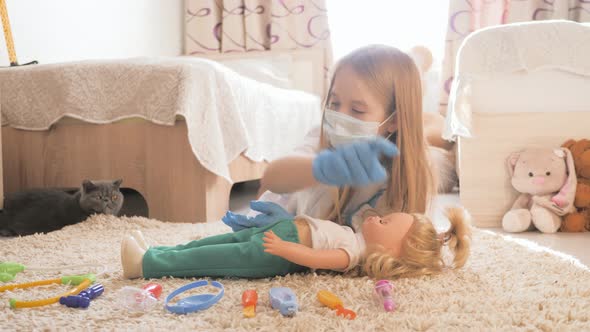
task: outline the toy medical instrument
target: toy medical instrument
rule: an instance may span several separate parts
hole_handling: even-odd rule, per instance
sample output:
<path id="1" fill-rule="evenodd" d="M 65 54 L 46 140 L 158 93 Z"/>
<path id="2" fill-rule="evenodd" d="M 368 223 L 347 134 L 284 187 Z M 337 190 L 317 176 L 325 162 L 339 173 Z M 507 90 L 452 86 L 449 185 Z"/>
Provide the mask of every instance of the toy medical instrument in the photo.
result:
<path id="1" fill-rule="evenodd" d="M 156 299 L 159 299 L 162 292 L 162 286 L 156 283 L 149 283 L 142 287 L 143 290 L 147 292 L 153 297 Z"/>
<path id="2" fill-rule="evenodd" d="M 57 303 L 61 297 L 65 297 L 78 294 L 84 289 L 91 285 L 96 279 L 95 275 L 91 274 L 85 274 L 87 275 L 65 276 L 60 278 L 17 284 L 11 284 L 3 286 L 0 286 L 0 292 L 16 289 L 23 289 L 52 284 L 58 284 L 67 285 L 69 284 L 76 285 L 76 287 L 58 296 L 40 300 L 26 301 L 22 301 L 12 298 L 9 301 L 11 308 L 24 308 L 37 307 Z"/>
<path id="3" fill-rule="evenodd" d="M 162 292 L 162 286 L 155 283 L 148 283 L 140 289 L 140 288 L 126 286 L 121 289 L 118 294 L 119 304 L 131 311 L 149 311 L 155 306 Z"/>
<path id="4" fill-rule="evenodd" d="M 298 306 L 297 299 L 295 295 L 291 289 L 287 287 L 276 287 L 270 289 L 269 294 L 272 309 L 279 310 L 283 316 L 294 316 L 298 310 Z"/>
<path id="5" fill-rule="evenodd" d="M 27 267 L 21 264 L 13 262 L 0 262 L 0 282 L 6 282 L 11 281 L 15 278 L 16 274 L 25 271 L 59 271 L 91 267 L 102 267 L 103 270 L 94 275 L 99 276 L 106 272 L 106 265 L 88 264 L 74 265 L 59 267 L 51 268 L 39 267 Z"/>
<path id="6" fill-rule="evenodd" d="M 320 302 L 328 307 L 333 310 L 336 310 L 336 314 L 352 320 L 356 318 L 356 313 L 349 309 L 344 308 L 341 299 L 334 294 L 326 290 L 322 290 L 318 292 L 317 297 Z"/>
<path id="7" fill-rule="evenodd" d="M 92 300 L 104 293 L 104 287 L 102 284 L 98 283 L 82 291 L 79 295 L 85 297 L 90 298 L 88 299 Z"/>
<path id="8" fill-rule="evenodd" d="M 216 281 L 211 281 L 210 285 L 220 289 L 220 291 L 216 294 L 200 294 L 187 297 L 180 300 L 174 304 L 168 304 L 175 297 L 186 291 L 203 286 L 209 285 L 208 280 L 200 280 L 181 287 L 177 289 L 167 296 L 165 302 L 165 308 L 173 313 L 180 314 L 185 314 L 207 309 L 219 301 L 224 296 L 224 286 L 220 283 Z"/>
<path id="9" fill-rule="evenodd" d="M 394 286 L 390 281 L 386 280 L 378 280 L 375 285 L 374 291 L 375 300 L 381 305 L 383 305 L 385 311 L 390 312 L 395 310 L 397 306 L 393 299 L 393 292 Z"/>
<path id="10" fill-rule="evenodd" d="M 258 296 L 256 290 L 247 290 L 243 292 L 242 297 L 243 313 L 245 317 L 251 318 L 255 316 L 256 306 L 258 298 Z"/>
<path id="11" fill-rule="evenodd" d="M 59 303 L 68 307 L 75 308 L 86 308 L 90 305 L 90 301 L 98 297 L 104 292 L 104 288 L 102 284 L 97 283 L 90 287 L 82 291 L 77 295 L 71 295 L 66 297 L 62 297 L 59 299 Z"/>
<path id="12" fill-rule="evenodd" d="M 73 308 L 88 308 L 90 304 L 90 299 L 86 297 L 78 296 L 80 295 L 71 295 L 66 297 L 62 297 L 59 299 L 59 303 L 68 307 Z"/>

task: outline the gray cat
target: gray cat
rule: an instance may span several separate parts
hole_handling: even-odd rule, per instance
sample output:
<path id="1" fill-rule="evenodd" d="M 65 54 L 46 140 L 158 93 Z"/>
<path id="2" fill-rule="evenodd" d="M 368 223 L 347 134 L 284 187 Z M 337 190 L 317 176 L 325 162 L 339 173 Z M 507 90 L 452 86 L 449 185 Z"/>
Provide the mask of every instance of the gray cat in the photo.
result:
<path id="1" fill-rule="evenodd" d="M 124 198 L 119 189 L 122 182 L 120 179 L 113 181 L 96 181 L 84 180 L 80 189 L 74 193 L 69 193 L 63 190 L 55 189 L 42 189 L 30 190 L 7 195 L 4 201 L 4 209 L 0 215 L 0 236 L 28 235 L 36 233 L 44 233 L 54 231 L 69 225 L 83 221 L 93 214 L 108 214 L 117 215 L 121 209 Z"/>

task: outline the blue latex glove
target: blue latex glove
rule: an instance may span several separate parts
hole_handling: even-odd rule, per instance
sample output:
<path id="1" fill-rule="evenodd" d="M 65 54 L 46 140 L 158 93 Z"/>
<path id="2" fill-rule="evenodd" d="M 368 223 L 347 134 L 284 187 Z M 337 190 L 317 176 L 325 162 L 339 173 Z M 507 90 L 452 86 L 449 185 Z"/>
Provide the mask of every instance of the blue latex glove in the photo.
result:
<path id="1" fill-rule="evenodd" d="M 222 216 L 222 221 L 231 228 L 234 232 L 253 227 L 263 227 L 276 222 L 284 220 L 293 219 L 294 217 L 280 206 L 272 202 L 262 201 L 251 201 L 250 206 L 252 210 L 260 212 L 261 214 L 251 217 L 234 213 L 229 210 L 223 218 Z"/>
<path id="2" fill-rule="evenodd" d="M 338 186 L 365 186 L 370 184 L 384 181 L 387 177 L 387 172 L 379 160 L 382 154 L 390 158 L 398 155 L 398 148 L 391 142 L 383 138 L 376 138 L 378 139 L 365 140 L 338 146 L 336 148 L 322 151 L 313 161 L 312 165 L 313 175 L 316 180 L 327 185 Z"/>

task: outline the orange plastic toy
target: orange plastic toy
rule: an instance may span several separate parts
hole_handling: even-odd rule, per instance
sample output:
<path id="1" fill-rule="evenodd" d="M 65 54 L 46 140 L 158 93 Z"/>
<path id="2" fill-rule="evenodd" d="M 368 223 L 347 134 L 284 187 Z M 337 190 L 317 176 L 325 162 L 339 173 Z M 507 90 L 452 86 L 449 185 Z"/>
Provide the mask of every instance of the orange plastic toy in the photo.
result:
<path id="1" fill-rule="evenodd" d="M 317 297 L 320 302 L 331 309 L 336 310 L 336 314 L 352 320 L 356 318 L 356 313 L 351 310 L 343 308 L 343 303 L 340 298 L 339 298 L 334 294 L 330 292 L 325 290 L 318 291 Z"/>
<path id="2" fill-rule="evenodd" d="M 246 290 L 242 295 L 242 305 L 244 306 L 243 311 L 244 316 L 248 318 L 251 318 L 255 316 L 256 307 L 258 296 L 256 290 Z"/>

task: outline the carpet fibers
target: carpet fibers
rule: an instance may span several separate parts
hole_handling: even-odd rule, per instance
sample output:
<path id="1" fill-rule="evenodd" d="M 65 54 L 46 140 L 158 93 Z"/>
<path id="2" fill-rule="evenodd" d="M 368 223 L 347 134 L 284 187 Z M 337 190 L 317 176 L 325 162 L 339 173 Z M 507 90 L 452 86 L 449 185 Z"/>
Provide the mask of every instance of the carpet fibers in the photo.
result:
<path id="1" fill-rule="evenodd" d="M 48 297 L 68 288 L 64 286 L 43 287 L 0 293 L 0 330 L 128 330 L 269 331 L 316 331 L 339 330 L 372 331 L 423 330 L 590 330 L 590 272 L 571 258 L 561 257 L 542 248 L 531 246 L 482 230 L 474 230 L 472 255 L 465 268 L 431 277 L 396 280 L 395 299 L 400 307 L 393 313 L 384 313 L 372 300 L 372 282 L 369 278 L 323 274 L 294 275 L 262 280 L 220 280 L 226 287 L 225 295 L 218 304 L 205 311 L 180 316 L 168 312 L 159 305 L 147 313 L 129 312 L 117 303 L 118 291 L 124 286 L 142 287 L 147 281 L 122 279 L 119 248 L 122 235 L 134 229 L 141 229 L 149 243 L 163 245 L 177 244 L 229 230 L 221 222 L 205 224 L 176 224 L 141 218 L 119 218 L 104 216 L 94 216 L 85 222 L 51 233 L 4 240 L 0 249 L 0 260 L 18 262 L 28 266 L 51 267 L 89 263 L 106 265 L 108 271 L 97 279 L 105 286 L 105 293 L 84 310 L 67 308 L 58 304 L 33 309 L 11 309 L 7 303 L 10 297 L 26 300 Z M 284 318 L 270 307 L 267 290 L 277 286 L 291 287 L 298 296 L 300 310 L 294 318 Z M 354 321 L 344 320 L 316 300 L 316 293 L 324 288 L 342 297 L 345 307 L 355 310 L 358 316 Z M 259 297 L 256 317 L 249 319 L 242 317 L 241 294 L 245 289 L 257 289 Z M 46 272 L 26 271 L 16 276 L 15 282 L 45 279 L 59 276 L 61 272 Z M 167 278 L 159 281 L 164 287 L 163 296 L 192 280 Z M 93 272 L 98 269 L 88 268 L 62 272 L 68 274 Z"/>

